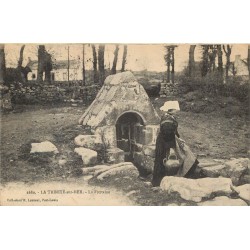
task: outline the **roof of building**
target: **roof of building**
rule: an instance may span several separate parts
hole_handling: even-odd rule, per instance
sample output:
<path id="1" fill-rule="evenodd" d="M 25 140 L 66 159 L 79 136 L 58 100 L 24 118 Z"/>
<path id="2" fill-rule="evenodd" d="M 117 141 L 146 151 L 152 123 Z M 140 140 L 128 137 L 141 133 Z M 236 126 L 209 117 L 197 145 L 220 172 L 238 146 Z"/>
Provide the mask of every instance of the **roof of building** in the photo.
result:
<path id="1" fill-rule="evenodd" d="M 95 100 L 93 102 L 85 112 L 79 121 L 80 124 L 89 126 L 95 128 L 100 126 L 111 125 L 115 125 L 117 120 L 122 113 L 127 112 L 134 112 L 138 114 L 142 117 L 146 124 L 154 125 L 155 124 L 159 124 L 160 119 L 143 87 L 136 80 L 136 79 L 132 73 L 128 71 L 129 72 L 118 73 L 115 75 L 111 75 L 107 77 L 103 86 L 97 95 Z"/>

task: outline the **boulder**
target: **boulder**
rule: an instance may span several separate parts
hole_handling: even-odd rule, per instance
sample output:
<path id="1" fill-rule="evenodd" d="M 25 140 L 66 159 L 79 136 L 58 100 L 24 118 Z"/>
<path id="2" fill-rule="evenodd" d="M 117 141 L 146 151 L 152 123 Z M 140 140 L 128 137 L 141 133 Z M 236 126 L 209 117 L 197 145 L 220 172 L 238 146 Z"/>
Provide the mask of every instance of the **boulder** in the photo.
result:
<path id="1" fill-rule="evenodd" d="M 123 162 L 121 163 L 109 165 L 98 165 L 90 167 L 86 167 L 82 168 L 83 174 L 84 175 L 89 175 L 96 176 L 108 170 L 126 165 L 130 165 L 133 163 L 129 162 Z"/>
<path id="2" fill-rule="evenodd" d="M 102 146 L 102 145 L 101 141 L 99 137 L 95 135 L 78 135 L 74 140 L 75 145 L 82 147 L 83 147 L 94 150 L 100 150 Z"/>
<path id="3" fill-rule="evenodd" d="M 99 180 L 103 180 L 105 178 L 113 176 L 119 174 L 128 175 L 132 175 L 137 176 L 138 175 L 138 171 L 136 167 L 131 163 L 129 164 L 127 163 L 123 165 L 118 166 L 120 167 L 116 167 L 106 170 L 108 171 L 101 172 L 98 176 L 97 174 L 97 179 Z"/>
<path id="4" fill-rule="evenodd" d="M 215 197 L 214 199 L 198 203 L 197 205 L 202 206 L 247 206 L 247 203 L 241 199 L 232 199 L 225 196 L 221 196 L 219 197 Z"/>
<path id="5" fill-rule="evenodd" d="M 107 149 L 106 154 L 106 159 L 105 159 L 107 163 L 113 163 L 113 164 L 117 163 L 124 162 L 124 151 L 118 148 L 109 148 L 111 149 Z"/>
<path id="6" fill-rule="evenodd" d="M 134 161 L 139 170 L 140 174 L 144 176 L 146 176 L 152 173 L 153 172 L 154 162 L 154 158 L 151 157 L 143 154 L 142 152 L 135 152 L 134 155 Z"/>
<path id="7" fill-rule="evenodd" d="M 221 176 L 221 174 L 224 168 L 226 167 L 225 164 L 217 164 L 219 165 L 215 165 L 207 166 L 202 168 L 202 174 L 207 177 L 217 177 Z"/>
<path id="8" fill-rule="evenodd" d="M 216 178 L 191 179 L 181 177 L 167 176 L 162 179 L 162 180 L 160 185 L 161 189 L 165 191 L 169 194 L 178 193 L 183 199 L 196 202 L 200 202 L 204 199 L 210 198 L 214 195 L 229 195 L 233 193 L 230 187 L 232 183 L 231 179 L 222 177 Z"/>
<path id="9" fill-rule="evenodd" d="M 143 152 L 144 154 L 153 158 L 155 157 L 155 146 L 151 145 L 145 145 L 147 146 L 143 146 Z"/>
<path id="10" fill-rule="evenodd" d="M 213 166 L 203 167 L 202 169 L 202 173 L 204 176 L 211 177 L 219 177 L 217 176 L 227 177 L 231 178 L 234 185 L 238 185 L 241 177 L 242 177 L 242 175 L 246 173 L 248 169 L 249 163 L 249 159 L 247 158 L 240 158 L 238 159 L 231 159 L 228 161 L 227 161 L 224 163 Z"/>
<path id="11" fill-rule="evenodd" d="M 87 148 L 81 147 L 77 148 L 75 148 L 74 152 L 78 154 L 80 156 L 81 156 L 83 163 L 84 166 L 94 165 L 97 161 L 97 152 L 93 150 Z"/>
<path id="12" fill-rule="evenodd" d="M 245 201 L 250 205 L 250 184 L 244 184 L 246 185 L 242 185 L 237 187 L 232 186 L 232 189 L 237 193 L 239 197 Z"/>
<path id="13" fill-rule="evenodd" d="M 55 154 L 59 153 L 59 152 L 55 145 L 48 141 L 43 141 L 45 142 L 37 143 L 31 143 L 31 149 L 30 153 L 32 154 L 35 153 L 55 153 Z"/>
<path id="14" fill-rule="evenodd" d="M 244 175 L 240 178 L 240 185 L 246 184 L 250 184 L 250 175 L 248 174 Z"/>

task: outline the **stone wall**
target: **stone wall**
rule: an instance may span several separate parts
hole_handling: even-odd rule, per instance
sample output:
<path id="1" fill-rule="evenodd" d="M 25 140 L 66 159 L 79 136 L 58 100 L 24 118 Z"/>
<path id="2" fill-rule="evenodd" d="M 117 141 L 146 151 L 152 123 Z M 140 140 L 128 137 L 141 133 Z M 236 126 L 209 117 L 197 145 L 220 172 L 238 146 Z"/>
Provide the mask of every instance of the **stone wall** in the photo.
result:
<path id="1" fill-rule="evenodd" d="M 51 84 L 30 82 L 25 84 L 18 83 L 10 85 L 10 92 L 11 98 L 13 103 L 18 104 L 30 104 L 49 103 L 68 102 L 72 100 L 72 99 L 76 100 L 80 100 L 90 102 L 94 99 L 99 89 L 99 85 L 85 86 L 80 86 L 79 83 L 72 82 L 66 83 L 62 83 Z"/>

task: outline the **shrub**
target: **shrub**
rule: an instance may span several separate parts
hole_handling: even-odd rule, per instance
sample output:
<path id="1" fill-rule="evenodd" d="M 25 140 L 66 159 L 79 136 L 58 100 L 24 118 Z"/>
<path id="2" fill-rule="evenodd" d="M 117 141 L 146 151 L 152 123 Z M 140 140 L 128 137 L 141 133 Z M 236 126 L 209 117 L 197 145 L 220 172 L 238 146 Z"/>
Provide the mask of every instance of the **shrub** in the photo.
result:
<path id="1" fill-rule="evenodd" d="M 192 91 L 199 91 L 207 95 L 233 97 L 234 97 L 243 102 L 247 100 L 249 100 L 249 83 L 241 77 L 230 77 L 226 83 L 221 76 L 217 73 L 214 74 L 209 74 L 205 77 L 188 77 L 183 75 L 183 76 L 179 78 L 180 89 L 182 89 L 183 93 L 186 93 Z"/>

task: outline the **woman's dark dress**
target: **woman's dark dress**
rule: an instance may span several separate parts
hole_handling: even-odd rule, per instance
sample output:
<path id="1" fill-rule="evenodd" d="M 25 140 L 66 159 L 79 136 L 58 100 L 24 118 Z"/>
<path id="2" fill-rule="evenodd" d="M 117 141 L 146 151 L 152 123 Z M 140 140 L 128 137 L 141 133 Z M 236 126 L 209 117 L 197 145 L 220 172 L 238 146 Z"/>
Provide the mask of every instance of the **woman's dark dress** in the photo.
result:
<path id="1" fill-rule="evenodd" d="M 165 175 L 167 175 L 163 162 L 164 158 L 168 158 L 170 152 L 170 148 L 175 148 L 176 144 L 175 139 L 175 134 L 178 138 L 179 137 L 178 130 L 177 132 L 178 123 L 175 118 L 171 115 L 169 114 L 165 114 L 162 118 L 161 120 L 160 131 L 157 138 L 156 143 L 155 158 L 153 175 L 152 184 L 154 186 L 159 186 L 162 179 Z M 165 123 L 164 122 L 168 120 L 172 120 L 174 125 L 175 129 L 171 131 L 169 131 L 169 126 Z"/>

